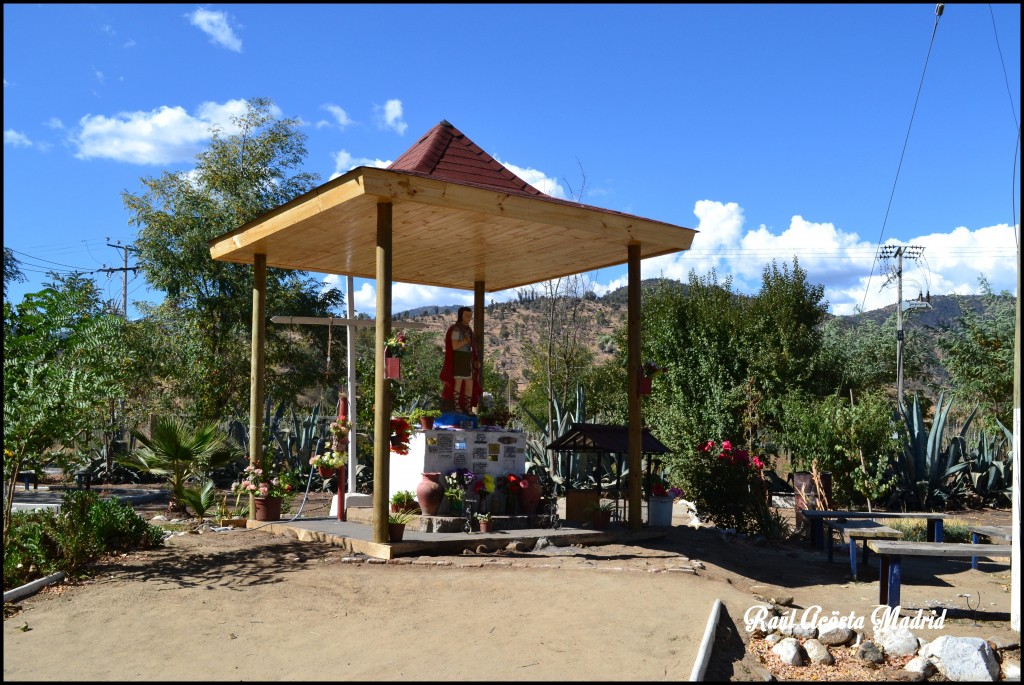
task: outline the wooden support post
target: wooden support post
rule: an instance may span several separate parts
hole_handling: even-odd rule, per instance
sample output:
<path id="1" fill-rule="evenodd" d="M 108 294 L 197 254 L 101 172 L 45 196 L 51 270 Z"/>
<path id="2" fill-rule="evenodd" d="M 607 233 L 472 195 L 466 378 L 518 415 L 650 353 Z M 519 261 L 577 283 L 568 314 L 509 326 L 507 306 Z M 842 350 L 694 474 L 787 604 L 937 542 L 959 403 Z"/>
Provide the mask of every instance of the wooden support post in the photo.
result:
<path id="1" fill-rule="evenodd" d="M 474 281 L 474 321 L 473 326 L 475 339 L 474 343 L 477 351 L 478 359 L 481 365 L 481 383 L 483 379 L 484 346 L 485 306 L 485 283 L 482 281 Z"/>
<path id="2" fill-rule="evenodd" d="M 628 529 L 635 530 L 641 529 L 642 485 L 642 419 L 639 386 L 641 343 L 640 335 L 641 301 L 640 245 L 635 243 L 628 246 L 627 334 L 628 418 L 629 492 Z"/>
<path id="3" fill-rule="evenodd" d="M 390 382 L 385 375 L 385 345 L 391 333 L 392 278 L 392 205 L 388 203 L 377 203 L 376 268 L 376 329 L 375 352 L 375 398 L 374 415 L 375 421 L 374 450 L 373 534 L 375 543 L 387 543 L 389 539 L 388 519 L 390 470 L 390 419 L 391 407 Z"/>
<path id="4" fill-rule="evenodd" d="M 262 463 L 263 453 L 264 360 L 266 304 L 266 254 L 254 254 L 254 273 L 252 297 L 251 371 L 250 388 L 250 423 L 249 427 L 250 465 L 257 467 Z M 255 519 L 255 505 L 253 493 L 249 493 L 249 519 Z"/>

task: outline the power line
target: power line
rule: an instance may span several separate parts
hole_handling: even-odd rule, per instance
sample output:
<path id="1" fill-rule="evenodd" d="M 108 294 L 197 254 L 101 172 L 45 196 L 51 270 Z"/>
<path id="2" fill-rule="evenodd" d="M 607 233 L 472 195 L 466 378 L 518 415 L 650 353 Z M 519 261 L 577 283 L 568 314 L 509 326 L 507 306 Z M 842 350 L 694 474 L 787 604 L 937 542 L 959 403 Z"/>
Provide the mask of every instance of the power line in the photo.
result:
<path id="1" fill-rule="evenodd" d="M 935 13 L 935 18 L 931 37 L 921 77 L 904 143 L 890 195 L 877 245 L 881 246 L 884 232 L 902 165 L 908 144 L 913 122 L 923 86 L 924 79 L 938 27 L 939 20 L 943 14 L 944 4 L 936 4 Z M 861 309 L 866 305 L 867 291 L 866 287 Z M 873 260 L 868 282 L 873 274 L 875 262 Z"/>
<path id="2" fill-rule="evenodd" d="M 73 270 L 82 271 L 86 271 L 87 269 L 83 267 L 74 266 L 40 258 L 12 248 L 8 248 L 11 252 L 25 256 L 27 258 L 38 261 L 65 267 Z"/>

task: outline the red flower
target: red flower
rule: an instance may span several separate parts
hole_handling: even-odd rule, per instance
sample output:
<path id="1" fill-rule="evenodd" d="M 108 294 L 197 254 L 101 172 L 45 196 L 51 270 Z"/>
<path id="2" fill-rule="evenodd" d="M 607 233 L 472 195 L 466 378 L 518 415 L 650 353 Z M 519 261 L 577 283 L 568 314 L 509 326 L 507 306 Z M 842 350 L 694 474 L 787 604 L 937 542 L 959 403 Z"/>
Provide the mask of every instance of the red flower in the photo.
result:
<path id="1" fill-rule="evenodd" d="M 668 494 L 663 484 L 659 483 L 655 483 L 652 488 L 652 495 L 657 496 L 667 496 Z"/>

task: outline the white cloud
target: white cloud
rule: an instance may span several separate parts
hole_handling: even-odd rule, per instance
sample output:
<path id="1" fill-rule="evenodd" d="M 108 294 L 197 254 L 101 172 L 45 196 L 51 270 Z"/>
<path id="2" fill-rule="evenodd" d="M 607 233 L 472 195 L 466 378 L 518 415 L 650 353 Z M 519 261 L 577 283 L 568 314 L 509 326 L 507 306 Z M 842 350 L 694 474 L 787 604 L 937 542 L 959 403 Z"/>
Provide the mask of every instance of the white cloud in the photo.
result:
<path id="1" fill-rule="evenodd" d="M 55 117 L 51 117 L 46 121 L 44 125 L 55 130 L 59 130 L 64 128 L 63 122 L 59 118 Z"/>
<path id="2" fill-rule="evenodd" d="M 395 131 L 401 136 L 407 128 L 407 123 L 402 121 L 403 113 L 403 106 L 401 101 L 397 99 L 392 99 L 387 101 L 383 107 L 375 106 L 375 110 L 379 112 L 378 119 L 378 126 L 383 129 L 390 129 Z"/>
<path id="3" fill-rule="evenodd" d="M 226 134 L 237 133 L 239 129 L 231 120 L 231 116 L 239 116 L 246 111 L 245 100 L 238 99 L 220 103 L 206 102 L 199 106 L 195 115 L 190 115 L 184 108 L 163 106 L 148 112 L 123 112 L 111 117 L 100 115 L 85 115 L 79 122 L 80 129 L 71 139 L 77 147 L 76 157 L 80 159 L 102 158 L 137 164 L 162 164 L 190 160 L 211 136 L 211 128 L 217 126 Z M 280 117 L 280 111 L 275 107 L 271 113 Z"/>
<path id="4" fill-rule="evenodd" d="M 12 129 L 6 129 L 4 132 L 4 145 L 11 145 L 15 147 L 30 147 L 34 143 L 25 135 Z"/>
<path id="5" fill-rule="evenodd" d="M 105 85 L 105 77 L 103 72 L 93 68 L 94 74 L 101 85 Z"/>
<path id="6" fill-rule="evenodd" d="M 332 114 L 339 129 L 343 130 L 354 122 L 347 114 L 345 110 L 339 106 L 329 103 L 321 106 L 321 108 L 331 113 Z M 318 128 L 320 127 L 318 123 Z"/>
<path id="7" fill-rule="evenodd" d="M 495 157 L 496 160 L 521 179 L 543 193 L 556 198 L 567 199 L 567 196 L 563 187 L 558 183 L 556 179 L 549 177 L 543 172 L 529 167 L 525 168 L 503 161 Z"/>
<path id="8" fill-rule="evenodd" d="M 341 150 L 335 154 L 335 169 L 328 180 L 332 180 L 340 176 L 354 168 L 361 166 L 367 166 L 379 168 L 385 168 L 389 166 L 393 160 L 386 160 L 363 158 L 355 158 L 345 150 Z"/>
<path id="9" fill-rule="evenodd" d="M 210 37 L 212 42 L 234 52 L 242 53 L 242 41 L 235 34 L 228 21 L 226 13 L 222 12 L 216 12 L 200 8 L 191 14 L 186 15 L 192 25 L 196 26 Z"/>

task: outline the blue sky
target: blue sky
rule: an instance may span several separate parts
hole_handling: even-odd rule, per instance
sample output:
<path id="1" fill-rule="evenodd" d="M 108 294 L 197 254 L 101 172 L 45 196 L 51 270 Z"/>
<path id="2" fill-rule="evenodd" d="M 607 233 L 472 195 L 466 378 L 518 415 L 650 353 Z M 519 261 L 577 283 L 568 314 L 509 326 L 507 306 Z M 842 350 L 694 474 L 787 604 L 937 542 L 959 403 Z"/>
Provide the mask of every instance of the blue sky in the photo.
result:
<path id="1" fill-rule="evenodd" d="M 282 116 L 299 118 L 308 137 L 305 168 L 327 181 L 354 166 L 388 164 L 444 118 L 511 169 L 548 194 L 570 198 L 583 187 L 582 202 L 700 230 L 690 251 L 642 262 L 643 276 L 685 279 L 691 270 L 732 276 L 737 291 L 756 292 L 765 263 L 799 261 L 838 315 L 894 303 L 896 294 L 875 258 L 879 243 L 923 246 L 922 258 L 905 264 L 904 296 L 978 292 L 980 275 L 996 290 L 1015 291 L 1019 235 L 1020 5 L 947 5 L 937 22 L 934 4 L 898 5 L 16 5 L 4 5 L 4 245 L 15 250 L 30 281 L 10 288 L 12 301 L 40 288 L 47 268 L 91 270 L 122 265 L 122 251 L 106 246 L 135 240 L 120 193 L 142 191 L 140 178 L 189 169 L 216 122 L 224 126 L 245 98 L 271 98 Z M 398 284 L 393 295 L 395 312 L 422 305 L 472 302 L 472 293 Z M 626 282 L 622 266 L 586 275 L 599 295 Z M 161 299 L 139 275 L 129 275 L 129 301 Z M 356 309 L 373 312 L 373 283 L 356 279 Z M 121 274 L 95 274 L 108 297 L 121 301 Z"/>

